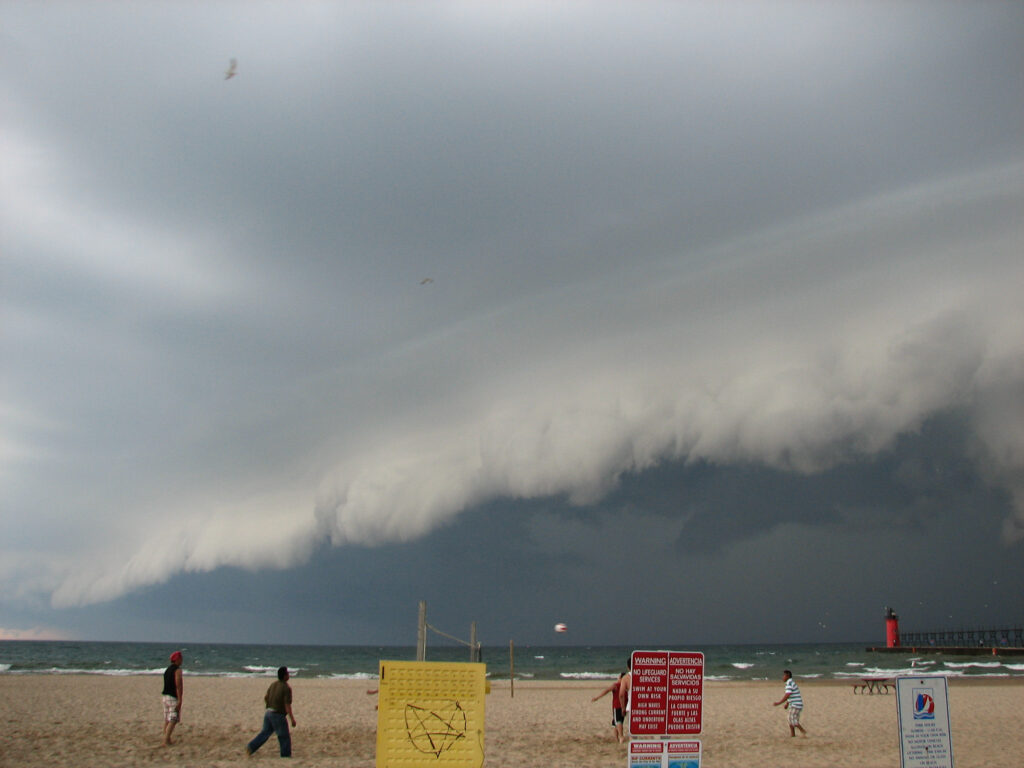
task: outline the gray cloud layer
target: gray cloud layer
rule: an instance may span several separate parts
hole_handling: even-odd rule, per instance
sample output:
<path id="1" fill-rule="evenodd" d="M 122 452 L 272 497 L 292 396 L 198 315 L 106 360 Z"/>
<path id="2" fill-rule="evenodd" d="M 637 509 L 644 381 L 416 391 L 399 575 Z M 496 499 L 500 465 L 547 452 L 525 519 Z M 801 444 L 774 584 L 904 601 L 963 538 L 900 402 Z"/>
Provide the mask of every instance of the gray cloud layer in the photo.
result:
<path id="1" fill-rule="evenodd" d="M 339 545 L 412 541 L 489 500 L 562 497 L 584 506 L 605 498 L 622 476 L 670 463 L 752 465 L 809 474 L 878 455 L 937 413 L 964 413 L 968 458 L 1014 505 L 1003 538 L 1012 543 L 1024 536 L 1024 318 L 1021 304 L 1024 189 L 1024 101 L 1019 50 L 1024 17 L 1016 6 L 779 5 L 762 14 L 743 4 L 615 6 L 267 7 L 238 19 L 235 7 L 103 9 L 10 4 L 3 44 L 4 371 L 2 381 L 3 581 L 9 593 L 66 607 L 104 601 L 184 572 L 291 567 L 305 562 L 325 539 Z M 239 60 L 238 77 L 222 80 L 228 58 Z"/>

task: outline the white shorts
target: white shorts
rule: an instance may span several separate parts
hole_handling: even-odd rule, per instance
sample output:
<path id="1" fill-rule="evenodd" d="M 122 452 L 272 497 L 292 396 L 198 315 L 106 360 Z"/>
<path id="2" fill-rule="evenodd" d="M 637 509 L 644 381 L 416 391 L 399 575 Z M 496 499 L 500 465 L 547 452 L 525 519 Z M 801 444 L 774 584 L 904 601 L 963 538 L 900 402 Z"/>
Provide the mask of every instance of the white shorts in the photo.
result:
<path id="1" fill-rule="evenodd" d="M 178 701 L 176 697 L 163 694 L 162 699 L 164 714 L 164 722 L 178 722 L 178 708 L 177 710 Z"/>

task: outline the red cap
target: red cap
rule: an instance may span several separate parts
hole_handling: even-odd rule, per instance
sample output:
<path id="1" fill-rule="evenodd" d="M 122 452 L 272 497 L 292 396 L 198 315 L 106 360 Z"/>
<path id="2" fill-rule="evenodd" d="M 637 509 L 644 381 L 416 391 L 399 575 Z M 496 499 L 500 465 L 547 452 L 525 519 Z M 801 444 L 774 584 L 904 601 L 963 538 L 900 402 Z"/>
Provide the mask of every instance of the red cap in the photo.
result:
<path id="1" fill-rule="evenodd" d="M 171 663 L 180 663 L 183 659 L 182 653 L 180 651 L 176 651 L 171 654 L 170 659 Z"/>

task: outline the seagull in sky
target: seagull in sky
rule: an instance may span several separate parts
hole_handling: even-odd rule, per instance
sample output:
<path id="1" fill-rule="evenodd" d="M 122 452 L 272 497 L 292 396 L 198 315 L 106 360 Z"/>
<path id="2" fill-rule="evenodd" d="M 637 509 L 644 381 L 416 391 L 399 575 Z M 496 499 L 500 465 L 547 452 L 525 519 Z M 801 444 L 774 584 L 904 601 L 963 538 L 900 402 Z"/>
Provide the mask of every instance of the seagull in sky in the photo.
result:
<path id="1" fill-rule="evenodd" d="M 434 282 L 432 278 L 428 277 L 425 277 L 427 278 L 422 279 L 419 284 L 422 285 L 426 285 Z"/>
<path id="2" fill-rule="evenodd" d="M 231 79 L 233 77 L 237 74 L 237 60 L 233 57 L 230 61 L 229 67 L 225 74 L 225 80 Z"/>

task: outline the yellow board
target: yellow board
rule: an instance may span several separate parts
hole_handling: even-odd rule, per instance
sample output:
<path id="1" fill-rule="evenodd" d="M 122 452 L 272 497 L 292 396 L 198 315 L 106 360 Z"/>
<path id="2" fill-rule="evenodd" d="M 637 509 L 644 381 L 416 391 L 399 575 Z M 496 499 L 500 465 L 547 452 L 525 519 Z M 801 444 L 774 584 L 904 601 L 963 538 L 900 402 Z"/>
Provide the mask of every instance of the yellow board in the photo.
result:
<path id="1" fill-rule="evenodd" d="M 461 768 L 480 768 L 484 760 L 486 665 L 481 663 L 381 661 L 378 710 L 376 768 L 415 768 L 439 766 Z"/>

